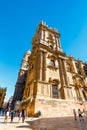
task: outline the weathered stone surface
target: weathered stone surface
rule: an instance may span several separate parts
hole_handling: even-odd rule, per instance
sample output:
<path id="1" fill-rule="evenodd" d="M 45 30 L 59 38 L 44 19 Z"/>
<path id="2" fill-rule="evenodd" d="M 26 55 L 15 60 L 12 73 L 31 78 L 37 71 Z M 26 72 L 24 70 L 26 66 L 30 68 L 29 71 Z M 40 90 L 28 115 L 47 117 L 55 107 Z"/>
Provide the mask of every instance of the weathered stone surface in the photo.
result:
<path id="1" fill-rule="evenodd" d="M 42 116 L 48 116 L 46 117 L 55 116 L 63 116 L 72 115 L 72 111 L 74 107 L 77 109 L 82 107 L 80 106 L 84 106 L 84 109 L 87 110 L 86 106 L 82 105 L 79 105 L 79 100 L 83 105 L 83 102 L 87 100 L 87 63 L 83 63 L 83 62 L 79 60 L 75 60 L 74 57 L 70 56 L 68 57 L 62 50 L 60 43 L 60 35 L 59 33 L 43 24 L 39 24 L 38 29 L 37 27 L 36 33 L 32 41 L 33 48 L 30 56 L 28 60 L 28 61 L 29 66 L 23 95 L 23 100 L 25 105 L 20 107 L 25 107 L 26 111 L 27 111 L 27 115 L 33 115 L 39 111 L 43 112 L 42 113 Z M 27 99 L 29 98 L 31 99 L 28 103 Z"/>

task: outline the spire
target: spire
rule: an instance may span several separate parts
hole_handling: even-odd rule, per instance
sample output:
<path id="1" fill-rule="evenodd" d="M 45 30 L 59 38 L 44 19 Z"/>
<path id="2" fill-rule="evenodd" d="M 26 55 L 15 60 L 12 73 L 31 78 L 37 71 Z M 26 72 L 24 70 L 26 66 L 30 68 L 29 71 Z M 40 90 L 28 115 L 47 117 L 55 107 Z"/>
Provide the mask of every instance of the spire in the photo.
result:
<path id="1" fill-rule="evenodd" d="M 43 20 L 39 23 L 46 26 L 46 24 Z"/>
<path id="2" fill-rule="evenodd" d="M 26 53 L 29 54 L 31 54 L 30 48 Z"/>

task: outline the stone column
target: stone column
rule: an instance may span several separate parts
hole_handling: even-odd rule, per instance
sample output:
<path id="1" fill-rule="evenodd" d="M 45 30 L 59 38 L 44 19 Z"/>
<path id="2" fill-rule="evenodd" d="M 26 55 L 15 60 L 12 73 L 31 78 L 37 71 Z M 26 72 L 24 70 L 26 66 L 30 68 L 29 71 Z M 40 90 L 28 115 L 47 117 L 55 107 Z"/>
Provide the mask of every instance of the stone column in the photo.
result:
<path id="1" fill-rule="evenodd" d="M 81 87 L 80 89 L 79 89 L 82 100 L 83 102 L 85 99 L 83 95 Z"/>
<path id="2" fill-rule="evenodd" d="M 34 82 L 34 86 L 33 97 L 36 98 L 37 92 L 37 82 Z"/>
<path id="3" fill-rule="evenodd" d="M 50 82 L 50 98 L 52 98 L 52 84 Z"/>
<path id="4" fill-rule="evenodd" d="M 58 61 L 59 63 L 59 71 L 61 83 L 61 90 L 60 88 L 61 98 L 64 99 L 65 98 L 64 89 L 64 83 L 63 70 L 62 61 L 59 57 Z"/>
<path id="5" fill-rule="evenodd" d="M 80 65 L 81 73 L 84 77 L 85 75 L 83 68 L 83 65 L 80 61 Z"/>
<path id="6" fill-rule="evenodd" d="M 66 92 L 66 96 L 69 100 L 70 97 L 72 100 L 73 97 L 71 93 L 72 93 L 71 89 L 69 87 L 69 83 L 66 71 L 65 62 L 65 60 L 63 60 L 63 66 L 64 70 L 63 68 L 64 72 L 64 76 L 65 84 L 67 91 Z"/>
<path id="7" fill-rule="evenodd" d="M 65 64 L 65 60 L 62 60 L 63 67 L 63 71 L 64 77 L 65 85 L 68 86 L 68 81 L 66 71 Z"/>
<path id="8" fill-rule="evenodd" d="M 40 51 L 38 51 L 36 55 L 36 59 L 35 63 L 36 63 L 35 65 L 36 69 L 35 67 L 36 74 L 35 79 L 38 80 L 40 79 Z"/>
<path id="9" fill-rule="evenodd" d="M 81 99 L 80 90 L 78 89 L 80 88 L 76 89 L 77 99 Z"/>
<path id="10" fill-rule="evenodd" d="M 43 39 L 43 30 L 40 31 L 41 39 Z"/>
<path id="11" fill-rule="evenodd" d="M 46 79 L 46 52 L 43 52 L 43 60 L 42 65 L 43 63 L 42 74 L 42 80 L 45 81 Z"/>
<path id="12" fill-rule="evenodd" d="M 73 100 L 76 101 L 76 95 L 74 87 L 73 86 L 71 90 L 72 92 Z"/>
<path id="13" fill-rule="evenodd" d="M 57 37 L 55 37 L 56 47 L 59 52 L 61 48 L 60 43 L 60 39 Z"/>
<path id="14" fill-rule="evenodd" d="M 45 42 L 45 30 L 43 30 L 43 39 Z"/>
<path id="15" fill-rule="evenodd" d="M 40 63 L 39 61 L 40 67 L 40 80 L 42 80 L 42 70 L 43 58 L 42 51 L 40 51 Z"/>
<path id="16" fill-rule="evenodd" d="M 77 73 L 77 69 L 76 68 L 75 63 L 72 59 L 71 63 L 72 65 L 72 71 L 76 73 Z"/>
<path id="17" fill-rule="evenodd" d="M 61 82 L 62 87 L 64 84 L 63 77 L 63 73 L 62 66 L 61 59 L 58 59 L 59 63 L 59 71 Z"/>

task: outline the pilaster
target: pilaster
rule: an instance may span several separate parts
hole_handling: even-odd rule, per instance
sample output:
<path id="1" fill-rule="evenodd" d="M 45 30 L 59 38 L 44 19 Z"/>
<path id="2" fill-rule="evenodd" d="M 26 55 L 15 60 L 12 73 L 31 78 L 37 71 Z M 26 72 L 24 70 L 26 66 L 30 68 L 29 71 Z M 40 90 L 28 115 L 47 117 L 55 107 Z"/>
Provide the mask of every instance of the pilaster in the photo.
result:
<path id="1" fill-rule="evenodd" d="M 66 86 L 68 86 L 68 82 L 67 77 L 65 66 L 65 60 L 62 60 L 63 67 L 63 71 L 65 83 Z"/>
<path id="2" fill-rule="evenodd" d="M 43 52 L 43 63 L 42 76 L 42 80 L 45 81 L 46 79 L 46 52 Z"/>
<path id="3" fill-rule="evenodd" d="M 80 61 L 80 67 L 81 73 L 84 77 L 85 75 L 83 68 L 83 65 Z"/>
<path id="4" fill-rule="evenodd" d="M 40 80 L 42 80 L 42 70 L 43 58 L 42 51 L 38 52 L 40 53 Z"/>
<path id="5" fill-rule="evenodd" d="M 58 59 L 59 65 L 59 71 L 61 84 L 61 90 L 60 88 L 61 98 L 65 99 L 63 98 L 65 98 L 64 89 L 64 82 L 63 71 L 62 62 L 60 58 Z"/>
<path id="6" fill-rule="evenodd" d="M 40 51 L 38 51 L 36 55 L 35 66 L 36 74 L 35 78 L 37 82 L 40 78 Z"/>
<path id="7" fill-rule="evenodd" d="M 72 71 L 75 73 L 77 73 L 77 70 L 75 65 L 75 61 L 73 60 L 71 60 L 72 67 L 71 65 L 72 69 Z"/>

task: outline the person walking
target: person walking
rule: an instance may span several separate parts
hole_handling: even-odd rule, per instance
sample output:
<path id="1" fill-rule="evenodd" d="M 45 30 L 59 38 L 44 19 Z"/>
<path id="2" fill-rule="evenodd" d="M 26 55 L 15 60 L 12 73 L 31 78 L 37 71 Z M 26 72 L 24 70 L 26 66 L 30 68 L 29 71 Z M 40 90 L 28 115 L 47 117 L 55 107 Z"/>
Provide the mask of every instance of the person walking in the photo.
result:
<path id="1" fill-rule="evenodd" d="M 79 108 L 78 110 L 78 114 L 80 122 L 82 119 L 84 121 L 81 110 Z"/>
<path id="2" fill-rule="evenodd" d="M 19 112 L 18 115 L 18 121 L 19 123 L 22 116 L 22 112 Z"/>
<path id="3" fill-rule="evenodd" d="M 10 112 L 11 118 L 11 124 L 13 122 L 14 114 L 14 110 L 11 110 L 11 114 Z"/>
<path id="4" fill-rule="evenodd" d="M 73 109 L 73 112 L 75 120 L 77 120 L 76 113 L 75 109 Z"/>
<path id="5" fill-rule="evenodd" d="M 7 123 L 9 115 L 9 112 L 8 109 L 5 115 L 4 122 L 6 122 Z"/>
<path id="6" fill-rule="evenodd" d="M 22 109 L 22 123 L 24 123 L 25 118 L 26 114 L 25 109 Z"/>

